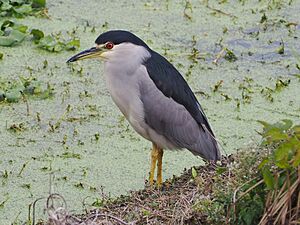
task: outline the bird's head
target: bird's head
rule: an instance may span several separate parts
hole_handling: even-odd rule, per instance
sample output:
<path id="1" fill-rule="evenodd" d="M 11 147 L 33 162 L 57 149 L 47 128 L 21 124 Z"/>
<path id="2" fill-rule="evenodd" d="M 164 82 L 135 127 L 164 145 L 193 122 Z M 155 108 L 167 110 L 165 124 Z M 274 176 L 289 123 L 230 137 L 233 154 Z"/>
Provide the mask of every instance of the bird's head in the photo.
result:
<path id="1" fill-rule="evenodd" d="M 129 58 L 133 56 L 137 58 L 146 58 L 150 54 L 150 50 L 146 43 L 139 38 L 133 34 L 127 31 L 121 30 L 113 30 L 101 34 L 95 41 L 95 47 L 85 50 L 77 54 L 70 58 L 67 62 L 72 62 L 84 59 L 93 58 L 97 58 L 101 59 L 105 61 L 113 61 L 113 60 L 117 61 L 123 59 Z"/>

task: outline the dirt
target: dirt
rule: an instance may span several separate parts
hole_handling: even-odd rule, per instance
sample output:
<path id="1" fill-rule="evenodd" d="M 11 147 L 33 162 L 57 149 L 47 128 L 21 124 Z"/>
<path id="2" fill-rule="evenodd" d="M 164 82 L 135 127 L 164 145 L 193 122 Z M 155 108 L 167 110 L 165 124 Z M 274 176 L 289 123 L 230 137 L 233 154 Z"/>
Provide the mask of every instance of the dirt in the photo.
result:
<path id="1" fill-rule="evenodd" d="M 208 163 L 204 166 L 194 167 L 188 170 L 185 170 L 181 176 L 175 176 L 163 183 L 161 188 L 151 187 L 146 183 L 145 189 L 138 191 L 133 191 L 128 195 L 120 196 L 116 198 L 111 198 L 103 194 L 100 202 L 98 202 L 98 207 L 89 211 L 83 215 L 72 215 L 64 207 L 66 203 L 64 201 L 62 196 L 49 196 L 49 198 L 55 201 L 60 201 L 64 202 L 62 206 L 63 210 L 59 211 L 53 204 L 48 205 L 49 219 L 47 225 L 58 224 L 72 225 L 87 224 L 93 224 L 97 225 L 102 224 L 163 224 L 188 224 L 192 225 L 201 224 L 208 224 L 207 215 L 199 210 L 195 207 L 200 199 L 212 199 L 214 195 L 212 186 L 216 179 L 223 179 L 226 183 L 226 177 L 230 176 L 227 172 L 217 176 L 216 168 L 225 168 L 229 162 L 234 162 L 231 156 L 222 160 L 222 164 L 217 165 L 212 163 Z"/>

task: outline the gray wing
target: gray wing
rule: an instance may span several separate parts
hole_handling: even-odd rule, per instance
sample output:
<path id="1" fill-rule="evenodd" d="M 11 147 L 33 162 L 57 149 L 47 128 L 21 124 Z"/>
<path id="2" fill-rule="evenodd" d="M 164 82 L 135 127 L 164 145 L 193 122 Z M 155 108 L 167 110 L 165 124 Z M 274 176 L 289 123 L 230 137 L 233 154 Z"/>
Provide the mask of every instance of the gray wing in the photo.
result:
<path id="1" fill-rule="evenodd" d="M 146 60 L 144 64 L 147 70 L 149 76 L 156 86 L 166 97 L 171 98 L 176 102 L 184 106 L 187 110 L 200 126 L 214 136 L 214 134 L 204 113 L 200 105 L 191 89 L 185 80 L 179 72 L 169 61 L 159 54 L 151 50 L 151 57 Z"/>
<path id="2" fill-rule="evenodd" d="M 196 121 L 186 109 L 184 106 L 178 103 L 171 98 L 165 96 L 160 90 L 156 88 L 155 84 L 151 80 L 146 83 L 142 83 L 140 86 L 141 95 L 140 97 L 143 104 L 145 122 L 157 133 L 164 136 L 171 143 L 178 148 L 186 148 L 193 153 L 210 160 L 217 160 L 220 156 L 219 150 L 215 140 L 208 130 L 203 129 Z"/>

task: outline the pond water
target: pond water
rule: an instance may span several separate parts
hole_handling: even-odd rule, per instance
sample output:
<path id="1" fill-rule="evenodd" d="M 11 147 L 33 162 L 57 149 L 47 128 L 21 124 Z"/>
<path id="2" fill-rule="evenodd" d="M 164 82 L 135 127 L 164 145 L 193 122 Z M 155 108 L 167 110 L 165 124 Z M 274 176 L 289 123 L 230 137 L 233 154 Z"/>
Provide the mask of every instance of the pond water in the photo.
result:
<path id="1" fill-rule="evenodd" d="M 256 120 L 272 122 L 288 118 L 299 124 L 300 114 L 299 68 L 295 65 L 300 65 L 300 27 L 299 23 L 300 1 L 266 1 L 206 1 L 181 1 L 81 1 L 68 0 L 64 1 L 48 1 L 50 19 L 31 17 L 16 20 L 32 28 L 40 29 L 45 33 L 74 31 L 81 43 L 80 50 L 52 53 L 40 49 L 27 39 L 19 45 L 12 47 L 0 47 L 0 51 L 5 56 L 0 62 L 0 82 L 18 80 L 20 76 L 28 77 L 32 76 L 45 85 L 49 83 L 54 90 L 54 96 L 44 99 L 29 98 L 15 103 L 0 103 L 0 224 L 22 223 L 26 221 L 28 214 L 28 205 L 39 198 L 48 196 L 49 192 L 63 195 L 72 212 L 82 212 L 100 198 L 102 193 L 115 196 L 143 188 L 150 168 L 150 153 L 151 143 L 141 138 L 132 129 L 113 103 L 105 86 L 102 63 L 95 60 L 83 61 L 72 66 L 65 64 L 66 60 L 78 51 L 92 47 L 97 36 L 104 31 L 111 29 L 123 29 L 132 31 L 148 43 L 150 47 L 168 58 L 185 77 L 199 99 L 219 140 L 227 154 L 261 143 L 257 132 L 262 128 Z M 165 152 L 164 159 L 164 179 L 180 174 L 184 169 L 201 164 L 201 160 L 187 151 Z M 38 217 L 42 217 L 42 211 L 45 201 L 38 201 Z M 230 57 L 231 50 L 237 59 Z M 264 13 L 267 19 L 262 21 Z M 6 19 L 0 17 L 0 22 Z"/>

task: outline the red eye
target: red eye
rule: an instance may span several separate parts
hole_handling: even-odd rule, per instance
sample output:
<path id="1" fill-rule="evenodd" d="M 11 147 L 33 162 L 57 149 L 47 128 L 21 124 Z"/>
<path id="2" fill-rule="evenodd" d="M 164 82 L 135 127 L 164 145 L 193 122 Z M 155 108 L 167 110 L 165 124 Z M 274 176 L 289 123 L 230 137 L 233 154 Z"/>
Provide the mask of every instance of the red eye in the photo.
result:
<path id="1" fill-rule="evenodd" d="M 114 45 L 112 42 L 107 42 L 105 46 L 107 50 L 108 49 L 112 49 Z"/>

